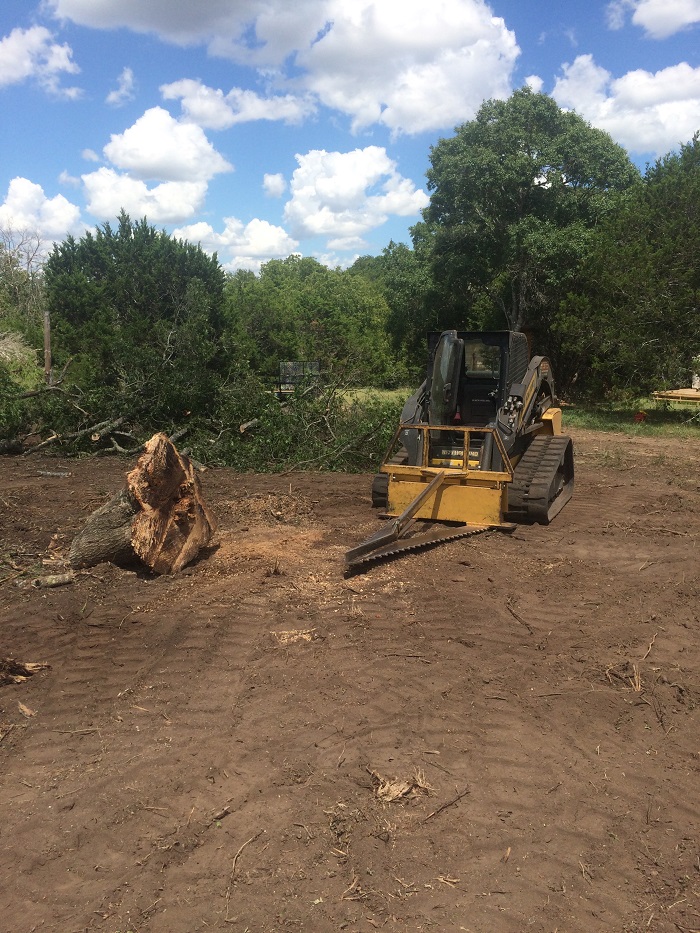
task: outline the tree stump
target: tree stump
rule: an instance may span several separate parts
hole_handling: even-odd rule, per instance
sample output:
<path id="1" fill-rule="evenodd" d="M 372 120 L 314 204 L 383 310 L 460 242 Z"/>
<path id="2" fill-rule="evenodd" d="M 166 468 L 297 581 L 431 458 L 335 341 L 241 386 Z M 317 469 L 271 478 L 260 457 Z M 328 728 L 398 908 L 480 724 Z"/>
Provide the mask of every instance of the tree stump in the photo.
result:
<path id="1" fill-rule="evenodd" d="M 208 544 L 216 528 L 216 521 L 203 502 L 200 482 L 190 461 L 180 454 L 165 434 L 156 434 L 144 446 L 144 450 L 135 467 L 126 477 L 127 485 L 107 503 L 92 514 L 83 529 L 72 542 L 68 559 L 73 568 L 88 567 L 104 561 L 128 565 L 137 560 L 158 574 L 175 573 L 192 561 L 203 547 Z"/>

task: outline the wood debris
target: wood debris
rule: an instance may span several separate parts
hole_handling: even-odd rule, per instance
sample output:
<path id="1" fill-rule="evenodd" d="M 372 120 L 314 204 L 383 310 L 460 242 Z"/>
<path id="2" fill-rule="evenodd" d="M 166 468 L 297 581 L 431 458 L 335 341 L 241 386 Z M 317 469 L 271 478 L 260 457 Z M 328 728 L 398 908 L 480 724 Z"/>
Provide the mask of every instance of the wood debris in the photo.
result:
<path id="1" fill-rule="evenodd" d="M 386 803 L 401 799 L 408 799 L 431 794 L 433 790 L 422 770 L 416 769 L 413 775 L 408 779 L 396 779 L 388 780 L 384 778 L 377 772 L 368 768 L 368 772 L 373 779 L 375 796 Z"/>
<path id="2" fill-rule="evenodd" d="M 48 669 L 50 665 L 44 662 L 20 662 L 13 658 L 0 658 L 0 686 L 11 683 L 16 684 L 24 682 L 35 673 L 39 671 Z"/>

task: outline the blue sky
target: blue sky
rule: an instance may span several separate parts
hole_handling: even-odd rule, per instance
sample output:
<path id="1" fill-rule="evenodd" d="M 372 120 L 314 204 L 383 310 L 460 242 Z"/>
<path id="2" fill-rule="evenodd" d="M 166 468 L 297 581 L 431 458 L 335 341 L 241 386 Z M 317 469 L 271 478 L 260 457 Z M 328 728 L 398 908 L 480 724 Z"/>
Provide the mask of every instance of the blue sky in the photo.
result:
<path id="1" fill-rule="evenodd" d="M 640 167 L 686 142 L 700 129 L 700 0 L 562 0 L 306 0 L 11 0 L 0 0 L 0 231 L 39 233 L 47 244 L 114 219 L 121 209 L 217 253 L 226 269 L 259 269 L 261 263 L 296 252 L 345 267 L 361 254 L 377 254 L 390 240 L 410 242 L 408 230 L 427 203 L 425 182 L 430 146 L 473 117 L 484 99 L 505 97 L 527 83 L 611 134 Z"/>

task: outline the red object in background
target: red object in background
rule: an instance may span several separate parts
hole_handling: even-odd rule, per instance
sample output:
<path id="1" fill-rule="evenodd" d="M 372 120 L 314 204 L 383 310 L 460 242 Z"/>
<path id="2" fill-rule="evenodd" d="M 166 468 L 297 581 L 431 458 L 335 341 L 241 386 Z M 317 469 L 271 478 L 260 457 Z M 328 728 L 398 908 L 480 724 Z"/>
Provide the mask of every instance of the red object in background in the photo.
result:
<path id="1" fill-rule="evenodd" d="M 634 419 L 634 423 L 641 423 L 645 422 L 647 418 L 647 414 L 643 411 L 640 411 L 635 414 Z"/>

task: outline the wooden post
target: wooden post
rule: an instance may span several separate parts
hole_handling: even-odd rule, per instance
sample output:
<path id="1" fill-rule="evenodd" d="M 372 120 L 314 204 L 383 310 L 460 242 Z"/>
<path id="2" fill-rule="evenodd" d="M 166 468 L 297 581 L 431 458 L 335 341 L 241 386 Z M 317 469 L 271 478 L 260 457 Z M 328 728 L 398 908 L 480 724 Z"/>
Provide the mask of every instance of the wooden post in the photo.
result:
<path id="1" fill-rule="evenodd" d="M 51 340 L 50 315 L 48 309 L 45 307 L 43 314 L 44 344 L 44 367 L 45 381 L 47 385 L 51 385 L 52 379 L 52 363 Z"/>

